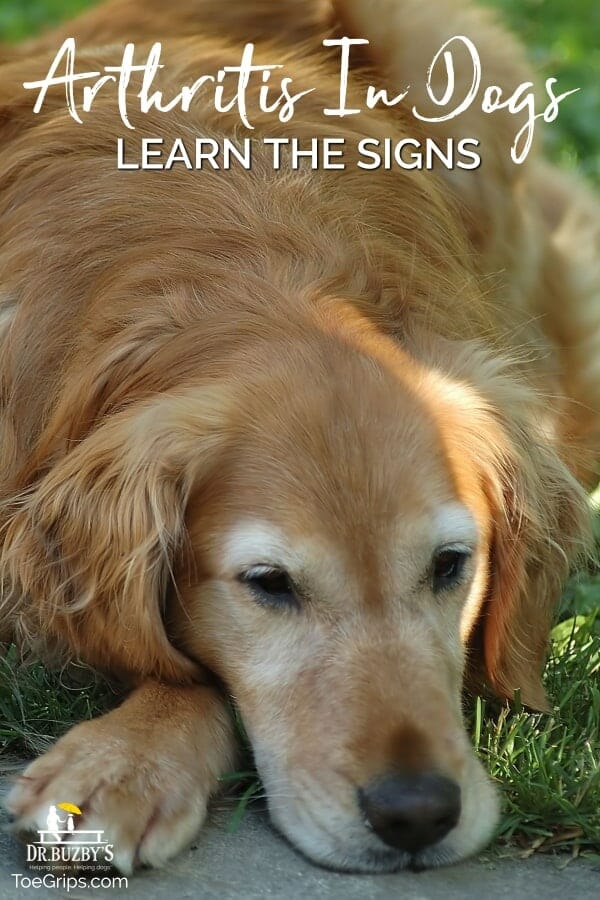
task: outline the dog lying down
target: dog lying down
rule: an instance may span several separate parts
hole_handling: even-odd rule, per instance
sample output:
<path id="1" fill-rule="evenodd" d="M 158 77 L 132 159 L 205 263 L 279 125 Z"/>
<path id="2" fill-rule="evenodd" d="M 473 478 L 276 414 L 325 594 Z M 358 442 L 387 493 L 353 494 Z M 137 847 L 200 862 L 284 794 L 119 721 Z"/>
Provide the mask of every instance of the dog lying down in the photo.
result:
<path id="1" fill-rule="evenodd" d="M 458 117 L 430 125 L 412 116 L 411 105 L 427 109 L 426 72 L 436 51 L 453 35 L 467 34 L 481 56 L 484 78 L 508 96 L 530 76 L 520 48 L 484 13 L 459 0 L 338 0 L 281 0 L 115 0 L 36 42 L 6 52 L 0 79 L 0 233 L 2 522 L 0 636 L 43 658 L 75 658 L 120 680 L 131 692 L 119 709 L 74 728 L 20 776 L 7 802 L 22 829 L 45 828 L 49 807 L 66 800 L 82 808 L 84 828 L 105 830 L 120 870 L 162 865 L 195 838 L 220 778 L 236 765 L 236 740 L 228 703 L 233 697 L 245 722 L 275 827 L 314 862 L 341 870 L 380 872 L 457 862 L 486 844 L 498 823 L 498 795 L 471 748 L 460 707 L 463 685 L 548 708 L 540 678 L 552 615 L 564 577 L 588 541 L 589 517 L 585 491 L 598 449 L 600 403 L 599 220 L 595 199 L 530 153 L 518 166 L 509 153 L 520 119 L 505 108 L 488 115 L 475 102 Z M 102 90 L 80 125 L 66 109 L 64 85 L 49 89 L 38 116 L 23 83 L 43 78 L 65 36 L 77 38 L 77 71 L 99 71 L 121 58 L 126 41 L 145 49 L 162 39 L 164 96 L 238 58 L 246 41 L 254 41 L 257 65 L 281 64 L 304 95 L 287 124 L 256 108 L 256 84 L 248 86 L 255 140 L 252 167 L 117 171 L 115 147 L 126 131 L 113 92 Z M 354 149 L 361 138 L 460 140 L 478 140 L 483 164 L 475 170 L 360 170 Z M 129 109 L 135 140 L 189 135 L 232 141 L 240 134 L 239 114 L 197 101 L 188 112 Z M 346 138 L 346 168 L 272 167 L 260 138 Z M 322 110 L 339 104 L 339 46 L 322 44 L 336 34 L 367 39 L 352 55 L 346 105 L 361 113 L 325 120 Z M 397 94 L 411 85 L 410 103 L 365 108 L 368 84 Z M 457 91 L 473 73 L 456 55 Z M 142 75 L 133 73 L 129 92 L 134 98 Z"/>

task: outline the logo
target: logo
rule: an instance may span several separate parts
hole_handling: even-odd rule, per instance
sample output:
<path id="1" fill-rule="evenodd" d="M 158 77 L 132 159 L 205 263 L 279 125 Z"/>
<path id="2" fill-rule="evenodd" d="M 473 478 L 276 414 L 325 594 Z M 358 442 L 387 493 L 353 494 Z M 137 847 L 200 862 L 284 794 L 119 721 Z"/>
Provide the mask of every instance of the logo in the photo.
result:
<path id="1" fill-rule="evenodd" d="M 104 831 L 100 829 L 86 829 L 82 810 L 75 804 L 68 802 L 61 802 L 48 808 L 46 820 L 46 828 L 38 831 L 39 841 L 27 845 L 27 863 L 33 868 L 51 871 L 57 867 L 74 864 L 79 868 L 90 866 L 95 869 L 109 869 L 114 857 L 114 845 L 104 839 Z"/>
<path id="2" fill-rule="evenodd" d="M 70 801 L 49 806 L 46 817 L 45 828 L 38 830 L 39 841 L 27 844 L 26 857 L 29 871 L 44 873 L 39 875 L 18 873 L 11 873 L 16 889 L 43 889 L 60 891 L 62 896 L 76 890 L 81 891 L 99 888 L 124 890 L 128 888 L 128 881 L 126 877 L 113 874 L 102 874 L 111 870 L 114 857 L 114 845 L 104 839 L 104 831 L 100 829 L 85 828 L 85 812 Z"/>

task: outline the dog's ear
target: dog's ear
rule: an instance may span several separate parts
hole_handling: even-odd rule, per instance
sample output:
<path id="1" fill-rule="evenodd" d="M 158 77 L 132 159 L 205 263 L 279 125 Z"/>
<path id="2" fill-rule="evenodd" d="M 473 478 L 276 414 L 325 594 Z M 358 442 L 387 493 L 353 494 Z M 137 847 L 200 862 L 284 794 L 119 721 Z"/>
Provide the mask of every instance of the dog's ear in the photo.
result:
<path id="1" fill-rule="evenodd" d="M 546 712 L 549 708 L 541 677 L 549 645 L 550 632 L 566 577 L 575 561 L 581 558 L 590 540 L 590 511 L 585 493 L 557 453 L 557 440 L 543 430 L 543 409 L 535 396 L 520 385 L 502 377 L 503 402 L 484 410 L 478 437 L 472 437 L 471 456 L 478 464 L 491 522 L 489 577 L 479 625 L 479 634 L 486 680 L 498 696 L 511 700 L 518 689 L 524 705 Z"/>
<path id="2" fill-rule="evenodd" d="M 547 711 L 549 707 L 541 677 L 549 645 L 549 636 L 565 580 L 573 563 L 580 557 L 589 540 L 590 513 L 585 494 L 558 456 L 536 433 L 520 430 L 511 440 L 512 455 L 496 461 L 496 482 L 491 500 L 493 531 L 491 547 L 489 593 L 483 609 L 483 652 L 488 682 L 500 697 L 512 699 L 516 689 L 520 690 L 522 702 L 530 708 Z"/>
<path id="3" fill-rule="evenodd" d="M 462 360 L 453 349 L 453 378 L 440 384 L 446 399 L 443 409 L 447 422 L 443 430 L 451 466 L 459 481 L 468 485 L 473 504 L 477 505 L 489 553 L 486 572 L 479 582 L 473 608 L 467 608 L 471 646 L 468 680 L 476 685 L 483 679 L 499 697 L 511 700 L 518 689 L 523 703 L 533 709 L 549 709 L 541 677 L 548 648 L 550 632 L 565 579 L 572 565 L 584 554 L 591 538 L 591 515 L 586 495 L 560 456 L 567 452 L 554 428 L 558 416 L 546 417 L 543 400 L 525 385 L 511 364 L 490 356 L 479 346 L 464 344 Z"/>
<path id="4" fill-rule="evenodd" d="M 226 412 L 221 388 L 201 388 L 138 403 L 109 417 L 44 472 L 10 506 L 5 526 L 2 565 L 13 596 L 21 596 L 26 615 L 39 629 L 68 645 L 70 652 L 94 666 L 116 673 L 183 679 L 193 677 L 196 667 L 170 644 L 163 622 L 165 596 L 185 546 L 185 514 L 187 499 L 194 485 L 207 474 L 223 441 Z"/>

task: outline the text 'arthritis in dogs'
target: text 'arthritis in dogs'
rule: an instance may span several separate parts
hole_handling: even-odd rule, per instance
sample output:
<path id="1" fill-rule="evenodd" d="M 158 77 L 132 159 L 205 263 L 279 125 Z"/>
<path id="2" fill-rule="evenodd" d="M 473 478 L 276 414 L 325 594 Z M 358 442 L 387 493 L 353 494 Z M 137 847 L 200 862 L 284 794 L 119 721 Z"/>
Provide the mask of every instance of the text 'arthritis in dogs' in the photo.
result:
<path id="1" fill-rule="evenodd" d="M 119 114 L 127 129 L 135 130 L 130 120 L 130 81 L 134 72 L 142 73 L 142 87 L 136 95 L 141 112 L 167 113 L 179 107 L 184 112 L 188 112 L 195 97 L 201 89 L 211 85 L 214 89 L 213 104 L 217 113 L 237 110 L 242 124 L 253 131 L 252 114 L 248 105 L 248 90 L 252 78 L 259 75 L 258 106 L 261 113 L 276 113 L 281 123 L 290 121 L 303 97 L 318 90 L 314 87 L 292 94 L 293 78 L 283 77 L 275 90 L 269 82 L 273 73 L 284 68 L 281 64 L 254 65 L 254 43 L 245 44 L 239 66 L 223 66 L 216 75 L 204 74 L 167 101 L 161 91 L 153 87 L 158 71 L 165 67 L 161 62 L 162 44 L 156 41 L 143 64 L 135 64 L 135 44 L 129 42 L 124 49 L 121 65 L 104 67 L 105 75 L 98 71 L 76 72 L 76 40 L 68 37 L 55 56 L 44 80 L 24 82 L 24 88 L 39 91 L 34 110 L 37 114 L 42 110 L 48 90 L 54 85 L 65 85 L 68 111 L 78 124 L 83 122 L 80 112 L 90 113 L 97 95 L 108 85 L 116 85 Z M 427 72 L 426 90 L 430 101 L 444 112 L 435 116 L 427 115 L 413 104 L 412 113 L 418 120 L 429 123 L 444 122 L 458 117 L 478 100 L 482 82 L 482 65 L 476 45 L 465 35 L 456 35 L 445 42 L 435 55 Z M 492 85 L 485 88 L 479 100 L 483 112 L 489 114 L 503 109 L 514 115 L 526 113 L 526 119 L 516 134 L 511 149 L 511 157 L 515 163 L 522 163 L 528 155 L 533 140 L 536 120 L 542 117 L 545 122 L 554 122 L 558 116 L 560 102 L 579 89 L 554 94 L 555 78 L 547 78 L 545 83 L 546 107 L 537 112 L 533 82 L 523 82 L 506 99 L 500 86 Z M 323 46 L 340 48 L 339 82 L 339 106 L 322 109 L 325 116 L 342 118 L 361 113 L 362 109 L 347 106 L 351 47 L 370 43 L 366 39 L 343 38 L 323 40 Z M 365 105 L 369 110 L 381 105 L 392 107 L 402 102 L 410 93 L 410 84 L 394 96 L 369 84 L 366 91 Z M 455 74 L 454 54 L 460 50 L 469 54 L 473 80 L 463 96 L 458 96 Z M 444 87 L 440 97 L 434 90 L 432 82 L 441 74 Z M 83 82 L 94 82 L 83 86 L 81 102 L 77 103 L 74 86 Z M 227 96 L 228 76 L 238 77 L 231 96 Z M 281 92 L 274 98 L 274 90 Z"/>

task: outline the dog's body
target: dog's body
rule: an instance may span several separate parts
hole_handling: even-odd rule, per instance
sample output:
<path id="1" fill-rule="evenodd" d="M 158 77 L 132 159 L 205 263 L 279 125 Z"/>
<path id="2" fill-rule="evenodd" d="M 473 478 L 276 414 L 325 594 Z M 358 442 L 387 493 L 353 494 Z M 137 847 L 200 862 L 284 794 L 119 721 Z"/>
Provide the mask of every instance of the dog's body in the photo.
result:
<path id="1" fill-rule="evenodd" d="M 466 666 L 504 698 L 519 688 L 526 704 L 544 707 L 540 675 L 551 617 L 567 567 L 586 543 L 588 523 L 585 495 L 573 476 L 588 478 L 597 449 L 600 417 L 600 316 L 590 300 L 598 294 L 598 213 L 592 201 L 534 158 L 517 167 L 509 159 L 515 124 L 508 112 L 486 117 L 479 107 L 431 131 L 439 139 L 467 134 L 481 140 L 484 164 L 478 172 L 360 171 L 351 154 L 356 137 L 427 136 L 404 106 L 326 123 L 321 109 L 338 103 L 336 56 L 322 49 L 323 38 L 340 32 L 369 38 L 369 77 L 396 90 L 424 78 L 433 54 L 450 35 L 468 32 L 478 46 L 489 81 L 511 91 L 528 76 L 517 48 L 485 15 L 450 1 L 440 17 L 418 0 L 338 3 L 339 24 L 327 4 L 180 0 L 161 15 L 162 4 L 117 1 L 8 58 L 0 85 L 0 293 L 2 332 L 2 506 L 4 599 L 0 608 L 0 637 L 63 651 L 140 686 L 118 711 L 75 729 L 26 772 L 10 803 L 24 826 L 41 820 L 50 803 L 69 798 L 112 835 L 124 871 L 138 862 L 158 865 L 188 842 L 202 822 L 209 795 L 234 759 L 235 741 L 224 695 L 202 683 L 203 666 L 215 672 L 238 703 L 248 729 L 275 822 L 310 858 L 337 867 L 368 871 L 437 864 L 466 856 L 487 840 L 497 818 L 495 797 L 470 749 L 461 721 L 460 692 Z M 84 126 L 68 120 L 62 89 L 49 93 L 42 115 L 34 117 L 21 83 L 40 77 L 67 32 L 79 38 L 81 65 L 94 71 L 117 61 L 124 41 L 167 40 L 162 87 L 174 89 L 238 59 L 243 41 L 256 40 L 258 61 L 284 63 L 299 90 L 319 85 L 285 126 L 272 115 L 255 114 L 256 137 L 339 135 L 349 140 L 344 171 L 274 171 L 258 142 L 252 169 L 116 173 L 115 146 L 124 129 L 114 102 L 100 99 Z M 138 137 L 196 133 L 221 138 L 238 134 L 238 113 L 216 113 L 205 103 L 188 113 L 130 115 Z M 435 813 L 405 808 L 415 783 L 427 786 Z M 360 66 L 354 73 L 348 105 L 364 106 Z"/>

